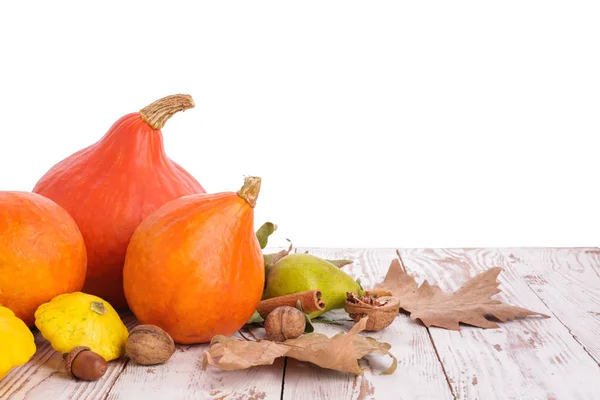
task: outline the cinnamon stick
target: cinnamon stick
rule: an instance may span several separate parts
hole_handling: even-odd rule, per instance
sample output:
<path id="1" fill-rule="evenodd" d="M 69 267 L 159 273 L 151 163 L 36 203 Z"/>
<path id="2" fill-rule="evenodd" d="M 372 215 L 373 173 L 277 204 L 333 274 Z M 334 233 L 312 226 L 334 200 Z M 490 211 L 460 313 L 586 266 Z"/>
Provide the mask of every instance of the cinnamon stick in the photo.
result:
<path id="1" fill-rule="evenodd" d="M 297 302 L 299 299 L 303 311 L 306 313 L 325 310 L 325 304 L 322 300 L 322 294 L 320 290 L 311 290 L 303 292 L 286 295 L 260 301 L 257 308 L 257 312 L 264 318 L 277 307 L 284 306 L 296 307 Z"/>

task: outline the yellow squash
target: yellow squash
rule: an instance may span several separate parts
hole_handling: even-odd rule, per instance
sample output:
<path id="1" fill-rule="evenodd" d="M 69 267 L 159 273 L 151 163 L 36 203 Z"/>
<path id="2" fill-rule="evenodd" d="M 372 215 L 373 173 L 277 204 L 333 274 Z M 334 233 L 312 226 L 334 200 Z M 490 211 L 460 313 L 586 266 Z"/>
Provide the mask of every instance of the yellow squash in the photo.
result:
<path id="1" fill-rule="evenodd" d="M 0 380 L 14 367 L 25 364 L 36 353 L 36 348 L 33 334 L 22 320 L 16 317 L 14 313 L 6 307 L 0 306 Z"/>
<path id="2" fill-rule="evenodd" d="M 47 303 L 41 305 L 35 313 L 35 324 L 40 331 L 43 337 L 47 339 L 55 350 L 62 353 L 67 353 L 76 346 L 86 346 L 103 357 L 107 361 L 117 359 L 125 353 L 125 345 L 128 338 L 128 330 L 121 320 L 118 314 L 111 305 L 99 297 L 79 292 L 58 295 Z"/>

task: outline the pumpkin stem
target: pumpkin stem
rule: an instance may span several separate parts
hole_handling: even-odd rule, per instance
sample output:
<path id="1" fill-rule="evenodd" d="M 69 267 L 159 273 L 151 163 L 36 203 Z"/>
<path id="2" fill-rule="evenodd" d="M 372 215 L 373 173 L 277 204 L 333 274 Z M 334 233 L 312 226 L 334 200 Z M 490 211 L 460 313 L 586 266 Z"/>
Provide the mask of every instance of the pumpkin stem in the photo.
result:
<path id="1" fill-rule="evenodd" d="M 236 193 L 247 202 L 250 206 L 254 208 L 260 191 L 261 183 L 261 177 L 250 176 L 245 178 L 245 182 L 241 189 Z"/>
<path id="2" fill-rule="evenodd" d="M 143 120 L 154 129 L 162 129 L 167 121 L 177 112 L 186 110 L 194 107 L 195 105 L 191 96 L 183 94 L 177 94 L 164 97 L 154 102 L 142 109 L 139 112 Z"/>

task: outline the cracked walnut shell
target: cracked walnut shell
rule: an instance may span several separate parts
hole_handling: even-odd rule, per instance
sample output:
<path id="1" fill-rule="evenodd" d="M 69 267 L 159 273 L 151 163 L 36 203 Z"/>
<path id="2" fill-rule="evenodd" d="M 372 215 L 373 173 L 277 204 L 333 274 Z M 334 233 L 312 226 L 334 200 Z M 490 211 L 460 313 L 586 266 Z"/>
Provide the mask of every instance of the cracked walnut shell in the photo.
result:
<path id="1" fill-rule="evenodd" d="M 379 331 L 390 325 L 399 313 L 399 302 L 397 298 L 390 296 L 377 297 L 376 295 L 366 292 L 364 296 L 359 297 L 353 293 L 347 293 L 347 299 L 345 305 L 345 310 L 356 323 L 366 316 L 368 317 L 366 331 Z"/>

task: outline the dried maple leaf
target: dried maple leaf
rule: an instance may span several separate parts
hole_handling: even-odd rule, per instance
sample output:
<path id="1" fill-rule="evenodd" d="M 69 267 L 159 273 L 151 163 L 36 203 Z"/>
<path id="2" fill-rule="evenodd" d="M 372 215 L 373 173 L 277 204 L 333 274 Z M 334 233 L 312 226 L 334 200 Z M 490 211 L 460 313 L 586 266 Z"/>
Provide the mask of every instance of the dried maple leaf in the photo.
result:
<path id="1" fill-rule="evenodd" d="M 217 366 L 224 370 L 234 370 L 247 368 L 260 365 L 269 365 L 273 363 L 276 358 L 282 357 L 285 353 L 289 351 L 289 347 L 268 340 L 258 341 L 246 341 L 220 335 L 216 335 L 212 340 L 203 360 L 203 369 L 208 364 Z"/>
<path id="2" fill-rule="evenodd" d="M 307 361 L 325 368 L 356 374 L 360 374 L 362 371 L 357 361 L 369 353 L 382 354 L 389 354 L 394 360 L 393 364 L 385 373 L 391 373 L 395 370 L 397 362 L 395 358 L 389 351 L 391 347 L 388 343 L 379 342 L 374 339 L 357 335 L 366 328 L 368 318 L 366 317 L 357 322 L 348 333 L 341 332 L 330 338 L 323 334 L 317 333 L 308 334 L 296 339 L 287 340 L 284 344 L 292 347 L 286 356 L 303 361 Z"/>
<path id="3" fill-rule="evenodd" d="M 426 280 L 419 288 L 414 277 L 407 273 L 398 259 L 394 259 L 383 282 L 375 285 L 374 290 L 388 291 L 400 301 L 400 308 L 410 313 L 411 319 L 420 321 L 428 327 L 435 326 L 453 330 L 460 330 L 459 322 L 483 328 L 496 328 L 500 326 L 485 317 L 490 316 L 502 322 L 512 320 L 516 318 L 537 315 L 547 318 L 547 315 L 503 303 L 490 297 L 502 291 L 498 288 L 499 283 L 496 279 L 503 268 L 495 267 L 469 279 L 458 291 L 452 293 L 443 292 L 437 285 L 430 285 Z"/>
<path id="4" fill-rule="evenodd" d="M 391 374 L 396 370 L 397 360 L 389 351 L 391 347 L 388 343 L 379 342 L 372 338 L 357 335 L 366 328 L 367 318 L 363 318 L 347 333 L 340 333 L 330 338 L 320 333 L 311 333 L 281 343 L 277 343 L 266 340 L 256 341 L 243 341 L 218 335 L 212 340 L 203 360 L 203 368 L 210 365 L 226 370 L 246 369 L 253 366 L 272 364 L 276 358 L 286 356 L 302 361 L 308 361 L 321 367 L 359 375 L 362 371 L 357 361 L 369 353 L 389 355 L 394 359 L 392 364 L 383 374 Z"/>

